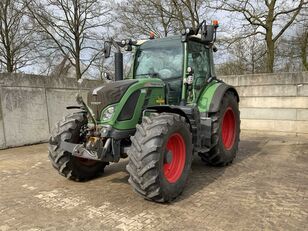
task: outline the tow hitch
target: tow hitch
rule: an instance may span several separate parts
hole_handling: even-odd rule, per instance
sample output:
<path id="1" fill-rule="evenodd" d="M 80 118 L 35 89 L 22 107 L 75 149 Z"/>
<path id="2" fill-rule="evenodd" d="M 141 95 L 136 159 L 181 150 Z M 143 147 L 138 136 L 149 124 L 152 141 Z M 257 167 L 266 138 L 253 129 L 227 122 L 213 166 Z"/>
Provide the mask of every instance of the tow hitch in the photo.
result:
<path id="1" fill-rule="evenodd" d="M 61 141 L 60 147 L 64 150 L 70 152 L 74 156 L 81 158 L 96 160 L 100 161 L 104 161 L 105 154 L 106 154 L 111 142 L 111 138 L 107 138 L 107 139 L 104 145 L 102 141 L 95 140 L 95 144 L 91 139 L 86 145 L 82 144 L 78 144 L 70 143 L 65 141 Z"/>

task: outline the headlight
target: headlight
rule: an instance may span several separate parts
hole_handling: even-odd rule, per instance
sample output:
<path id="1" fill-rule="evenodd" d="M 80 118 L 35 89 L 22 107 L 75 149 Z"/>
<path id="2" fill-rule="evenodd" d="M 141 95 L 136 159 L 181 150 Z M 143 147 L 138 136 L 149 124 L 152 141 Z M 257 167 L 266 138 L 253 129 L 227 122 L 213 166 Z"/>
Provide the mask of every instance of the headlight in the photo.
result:
<path id="1" fill-rule="evenodd" d="M 103 121 L 107 121 L 111 119 L 115 111 L 115 105 L 110 105 L 112 106 L 109 106 L 105 109 L 103 110 L 101 118 Z"/>

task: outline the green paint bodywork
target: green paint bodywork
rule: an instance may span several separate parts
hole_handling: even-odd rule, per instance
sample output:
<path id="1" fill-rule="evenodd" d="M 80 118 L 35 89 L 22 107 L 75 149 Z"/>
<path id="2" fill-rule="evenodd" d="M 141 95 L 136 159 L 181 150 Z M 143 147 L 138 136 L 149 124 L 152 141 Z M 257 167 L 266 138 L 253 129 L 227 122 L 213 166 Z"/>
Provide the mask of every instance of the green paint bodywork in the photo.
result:
<path id="1" fill-rule="evenodd" d="M 109 125 L 116 129 L 121 130 L 132 129 L 136 127 L 136 124 L 140 122 L 142 115 L 142 111 L 147 107 L 161 104 L 155 101 L 158 99 L 163 99 L 167 102 L 165 91 L 165 84 L 160 78 L 145 78 L 136 80 L 138 81 L 129 87 L 119 102 L 115 104 L 115 109 L 112 117 L 107 121 L 101 120 L 96 122 L 101 125 Z M 187 101 L 187 106 L 197 106 L 200 112 L 208 112 L 215 92 L 220 85 L 225 83 L 214 80 L 207 84 L 200 90 L 198 90 L 198 95 L 194 90 L 191 97 L 187 95 L 187 88 L 185 82 L 188 75 L 187 71 L 188 61 L 188 48 L 187 41 L 183 43 L 184 54 L 183 61 L 183 81 L 181 97 L 182 100 Z M 140 94 L 136 105 L 134 113 L 131 119 L 124 121 L 119 121 L 118 118 L 125 104 L 134 92 L 140 90 Z M 126 79 L 134 79 L 136 63 L 137 62 L 136 53 L 139 48 L 134 46 L 133 53 L 133 61 L 129 72 Z M 208 48 L 210 57 L 209 56 L 210 75 L 215 77 L 215 73 L 213 61 L 213 53 L 212 48 Z M 160 42 L 165 39 L 157 39 L 157 41 L 150 40 L 151 46 L 156 42 L 155 46 L 159 47 Z M 182 43 L 181 37 L 177 37 L 173 38 L 174 42 Z M 107 108 L 107 107 L 101 112 L 101 116 Z"/>
<path id="2" fill-rule="evenodd" d="M 110 120 L 106 121 L 98 121 L 98 124 L 106 124 L 110 125 L 114 128 L 119 130 L 128 129 L 133 129 L 139 121 L 146 98 L 148 98 L 147 106 L 160 105 L 155 101 L 159 98 L 165 99 L 165 93 L 164 84 L 162 80 L 153 78 L 148 78 L 146 79 L 139 79 L 138 82 L 129 87 L 119 102 L 115 106 L 115 110 Z M 129 98 L 134 92 L 140 90 L 140 95 L 135 108 L 135 111 L 132 118 L 130 120 L 120 121 L 119 122 L 118 118 L 125 104 Z"/>
<path id="3" fill-rule="evenodd" d="M 218 87 L 223 83 L 215 81 L 213 81 L 204 88 L 197 101 L 197 105 L 200 112 L 208 112 L 214 95 Z"/>

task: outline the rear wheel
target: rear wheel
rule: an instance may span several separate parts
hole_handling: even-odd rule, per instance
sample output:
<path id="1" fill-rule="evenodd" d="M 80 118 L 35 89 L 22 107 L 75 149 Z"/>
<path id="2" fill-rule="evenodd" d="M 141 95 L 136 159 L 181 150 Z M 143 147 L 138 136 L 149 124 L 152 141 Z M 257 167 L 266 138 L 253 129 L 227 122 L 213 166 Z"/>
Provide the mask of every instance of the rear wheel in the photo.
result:
<path id="1" fill-rule="evenodd" d="M 82 143 L 85 135 L 83 130 L 87 124 L 87 119 L 85 113 L 79 112 L 67 116 L 61 121 L 57 123 L 56 127 L 53 131 L 49 141 L 49 157 L 51 161 L 54 168 L 62 175 L 69 179 L 77 181 L 83 181 L 88 180 L 94 177 L 103 172 L 104 168 L 108 163 L 98 161 L 75 157 L 70 153 L 61 149 L 60 146 L 60 140 L 75 143 Z"/>
<path id="2" fill-rule="evenodd" d="M 192 155 L 192 141 L 190 129 L 184 118 L 176 114 L 168 113 L 156 114 L 144 118 L 142 124 L 136 126 L 137 129 L 135 135 L 131 138 L 132 145 L 128 153 L 129 161 L 127 168 L 130 175 L 129 182 L 137 193 L 148 199 L 159 202 L 166 202 L 174 199 L 183 191 L 191 167 Z"/>
<path id="3" fill-rule="evenodd" d="M 217 113 L 213 113 L 211 116 L 213 121 L 212 128 L 212 142 L 213 146 L 208 153 L 201 153 L 199 154 L 202 160 L 213 166 L 224 166 L 230 164 L 234 159 L 237 153 L 238 149 L 240 129 L 240 120 L 238 104 L 236 97 L 232 92 L 226 92 L 222 100 L 220 109 Z"/>

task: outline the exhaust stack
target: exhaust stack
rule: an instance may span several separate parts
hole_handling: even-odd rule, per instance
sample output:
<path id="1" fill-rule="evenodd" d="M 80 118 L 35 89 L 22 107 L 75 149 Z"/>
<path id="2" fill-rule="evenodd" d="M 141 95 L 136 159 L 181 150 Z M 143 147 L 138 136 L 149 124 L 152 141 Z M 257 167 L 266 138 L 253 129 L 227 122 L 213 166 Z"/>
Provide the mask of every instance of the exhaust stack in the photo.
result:
<path id="1" fill-rule="evenodd" d="M 115 81 L 118 81 L 123 80 L 123 74 L 124 76 L 123 69 L 123 53 L 120 51 L 119 51 L 115 53 Z"/>

